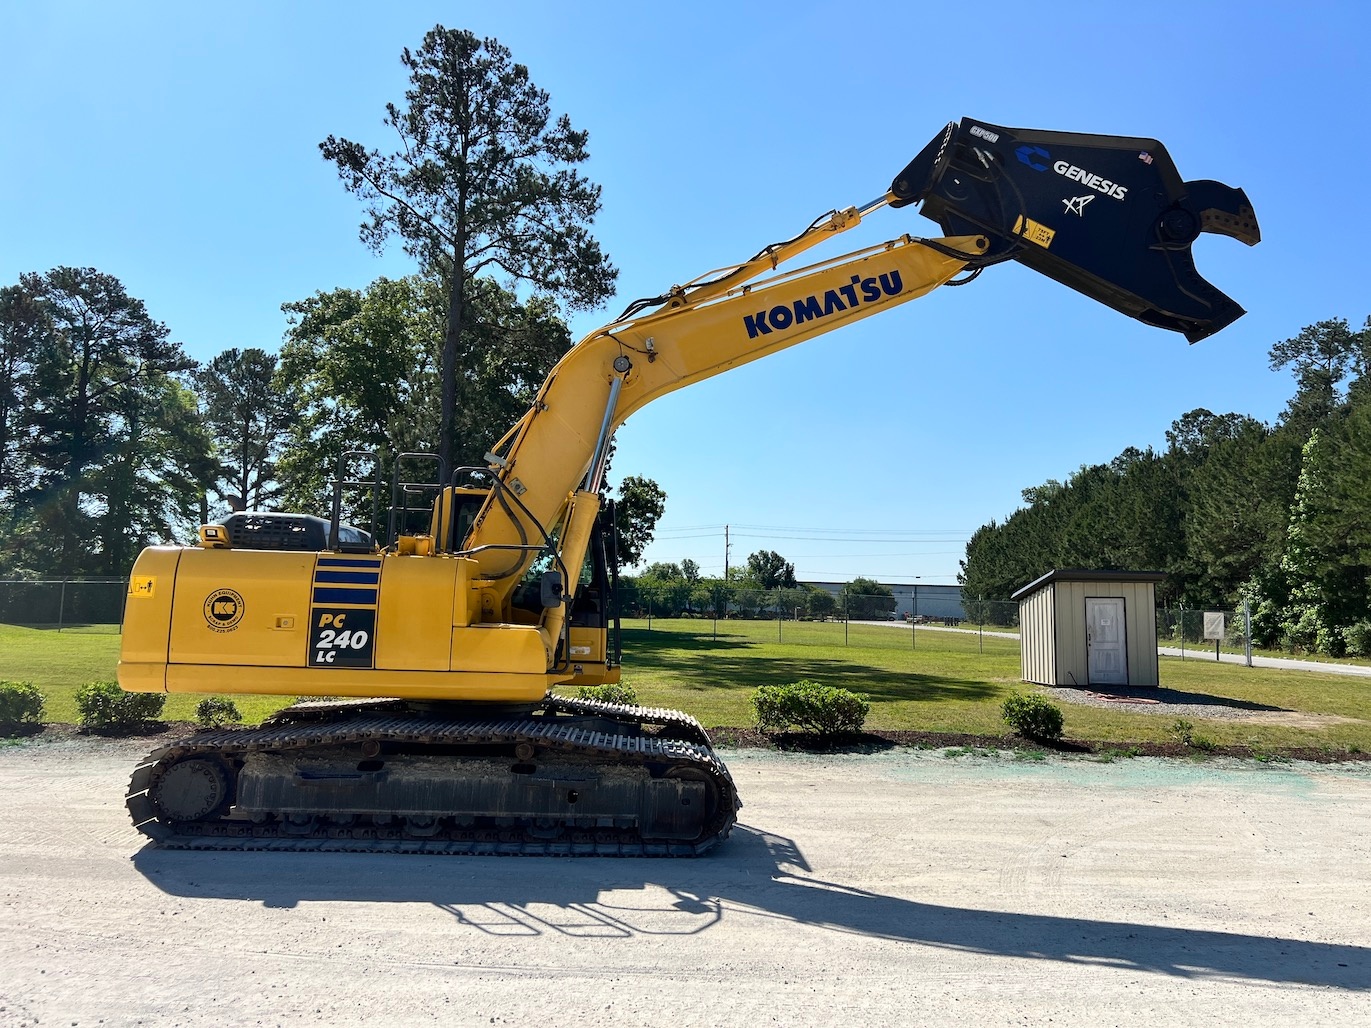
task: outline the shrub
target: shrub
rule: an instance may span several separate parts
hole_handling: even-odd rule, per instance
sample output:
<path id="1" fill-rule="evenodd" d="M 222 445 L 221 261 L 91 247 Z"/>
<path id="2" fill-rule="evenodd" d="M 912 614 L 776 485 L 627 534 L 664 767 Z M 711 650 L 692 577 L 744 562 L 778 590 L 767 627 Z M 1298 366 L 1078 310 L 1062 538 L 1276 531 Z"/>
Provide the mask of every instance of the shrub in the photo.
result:
<path id="1" fill-rule="evenodd" d="M 126 727 L 135 726 L 157 718 L 163 709 L 166 697 L 163 693 L 131 693 L 123 691 L 116 682 L 105 681 L 88 683 L 77 690 L 76 699 L 81 725 L 85 727 Z"/>
<path id="2" fill-rule="evenodd" d="M 617 684 L 603 684 L 596 686 L 583 686 L 578 689 L 577 698 L 626 705 L 639 705 L 635 690 L 631 685 Z"/>
<path id="3" fill-rule="evenodd" d="M 1213 740 L 1205 736 L 1195 733 L 1193 722 L 1183 718 L 1177 718 L 1171 727 L 1171 732 L 1183 745 L 1204 751 L 1212 751 L 1218 746 Z"/>
<path id="4" fill-rule="evenodd" d="M 781 732 L 793 727 L 801 731 L 827 735 L 860 732 L 870 709 L 867 697 L 846 690 L 805 680 L 786 685 L 758 687 L 751 699 L 757 729 L 766 732 Z"/>
<path id="5" fill-rule="evenodd" d="M 44 704 L 44 696 L 32 682 L 0 681 L 0 724 L 16 725 L 41 723 Z"/>
<path id="6" fill-rule="evenodd" d="M 1203 735 L 1196 734 L 1193 737 L 1190 744 L 1196 749 L 1207 752 L 1216 750 L 1218 744 L 1212 739 Z"/>
<path id="7" fill-rule="evenodd" d="M 242 721 L 242 716 L 231 698 L 214 696 L 203 699 L 196 707 L 196 722 L 204 727 L 219 728 L 231 723 L 235 724 Z"/>
<path id="8" fill-rule="evenodd" d="M 1361 657 L 1371 657 L 1371 621 L 1363 620 L 1346 627 L 1343 632 L 1346 643 L 1347 655 Z"/>
<path id="9" fill-rule="evenodd" d="M 1003 718 L 1018 734 L 1024 737 L 1046 742 L 1058 740 L 1062 737 L 1064 724 L 1061 709 L 1039 694 L 1024 695 L 1015 693 L 1006 699 L 1001 708 Z"/>

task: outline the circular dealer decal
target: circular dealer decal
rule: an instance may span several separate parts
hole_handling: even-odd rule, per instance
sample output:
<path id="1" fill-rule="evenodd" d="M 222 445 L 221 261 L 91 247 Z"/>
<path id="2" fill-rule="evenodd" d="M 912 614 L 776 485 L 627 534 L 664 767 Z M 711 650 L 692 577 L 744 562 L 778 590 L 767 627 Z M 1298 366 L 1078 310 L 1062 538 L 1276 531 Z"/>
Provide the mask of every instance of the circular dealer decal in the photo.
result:
<path id="1" fill-rule="evenodd" d="M 243 597 L 235 589 L 221 588 L 210 594 L 204 605 L 204 613 L 208 626 L 216 632 L 226 632 L 233 631 L 242 619 L 245 609 Z"/>

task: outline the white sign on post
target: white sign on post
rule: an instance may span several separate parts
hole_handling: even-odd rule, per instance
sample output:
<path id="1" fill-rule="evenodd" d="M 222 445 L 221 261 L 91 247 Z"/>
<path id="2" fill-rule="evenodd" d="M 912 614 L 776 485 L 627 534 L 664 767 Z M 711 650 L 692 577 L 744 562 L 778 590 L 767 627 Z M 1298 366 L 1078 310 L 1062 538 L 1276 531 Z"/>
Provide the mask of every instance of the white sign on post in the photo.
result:
<path id="1" fill-rule="evenodd" d="M 1208 641 L 1221 641 L 1225 635 L 1225 615 L 1221 612 L 1205 612 L 1203 616 L 1204 620 L 1203 629 L 1203 638 Z"/>

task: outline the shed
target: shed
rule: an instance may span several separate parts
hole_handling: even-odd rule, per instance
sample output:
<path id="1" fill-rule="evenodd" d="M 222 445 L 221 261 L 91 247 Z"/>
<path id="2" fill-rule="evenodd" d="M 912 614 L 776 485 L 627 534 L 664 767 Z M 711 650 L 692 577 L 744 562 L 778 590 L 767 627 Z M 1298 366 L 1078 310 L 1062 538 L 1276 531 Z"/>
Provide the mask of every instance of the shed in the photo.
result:
<path id="1" fill-rule="evenodd" d="M 1019 605 L 1022 680 L 1054 686 L 1118 685 L 1159 686 L 1155 586 L 1166 577 L 1158 571 L 1052 570 L 1012 595 Z"/>

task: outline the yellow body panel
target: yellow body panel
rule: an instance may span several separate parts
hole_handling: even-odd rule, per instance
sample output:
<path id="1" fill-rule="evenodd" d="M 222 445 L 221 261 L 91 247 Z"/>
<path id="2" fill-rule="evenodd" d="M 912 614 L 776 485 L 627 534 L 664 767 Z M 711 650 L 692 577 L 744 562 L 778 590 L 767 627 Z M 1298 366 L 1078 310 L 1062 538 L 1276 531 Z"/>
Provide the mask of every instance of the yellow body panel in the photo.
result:
<path id="1" fill-rule="evenodd" d="M 551 640 L 538 625 L 469 625 L 482 586 L 470 577 L 476 562 L 464 558 L 192 548 L 152 547 L 141 554 L 132 572 L 118 676 L 125 690 L 235 694 L 377 696 L 493 702 L 536 702 L 571 673 L 549 675 Z"/>
<path id="2" fill-rule="evenodd" d="M 408 602 L 379 604 L 376 634 L 376 668 L 392 670 L 448 671 L 451 667 L 450 633 L 454 624 L 465 624 L 467 605 L 466 574 L 462 575 L 462 590 L 457 588 L 458 572 L 471 562 L 454 559 L 440 559 L 416 556 L 392 556 L 383 563 L 381 594 L 387 597 L 404 594 Z"/>
<path id="3" fill-rule="evenodd" d="M 483 625 L 451 629 L 451 650 L 453 666 L 467 671 L 546 675 L 550 662 L 545 633 L 538 626 L 509 625 Z"/>
<path id="4" fill-rule="evenodd" d="M 178 547 L 154 546 L 143 549 L 136 561 L 131 575 L 121 639 L 121 661 L 141 665 L 165 665 L 167 659 L 168 637 L 176 573 L 181 555 L 186 551 Z M 120 673 L 120 682 L 126 688 L 131 688 Z M 145 688 L 133 691 L 150 691 Z"/>
<path id="5" fill-rule="evenodd" d="M 176 573 L 168 659 L 170 663 L 259 665 L 280 667 L 301 666 L 305 662 L 311 581 L 316 555 L 311 553 L 189 548 L 183 551 Z"/>
<path id="6" fill-rule="evenodd" d="M 604 684 L 614 684 L 620 682 L 620 670 L 618 666 L 606 666 L 607 633 L 603 629 L 579 627 L 571 627 L 569 634 L 569 656 L 572 678 L 562 684 L 574 686 L 592 686 Z"/>
<path id="7" fill-rule="evenodd" d="M 350 697 L 375 697 L 482 702 L 537 702 L 544 697 L 552 681 L 546 674 L 530 675 L 465 672 L 399 672 L 362 669 L 269 668 L 216 665 L 172 665 L 166 668 L 166 692 L 218 694 L 243 693 L 298 696 L 331 695 Z M 129 691 L 152 691 L 125 684 L 121 664 L 120 685 Z"/>

